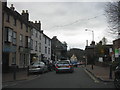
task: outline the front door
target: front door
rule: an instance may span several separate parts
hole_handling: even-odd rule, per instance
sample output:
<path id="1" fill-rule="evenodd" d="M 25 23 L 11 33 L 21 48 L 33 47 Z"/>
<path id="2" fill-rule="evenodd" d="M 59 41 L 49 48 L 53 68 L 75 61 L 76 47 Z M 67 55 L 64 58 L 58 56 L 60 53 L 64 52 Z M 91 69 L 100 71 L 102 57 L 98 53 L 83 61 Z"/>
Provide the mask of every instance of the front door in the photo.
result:
<path id="1" fill-rule="evenodd" d="M 3 53 L 2 60 L 2 70 L 3 74 L 4 72 L 8 72 L 9 70 L 9 53 Z"/>

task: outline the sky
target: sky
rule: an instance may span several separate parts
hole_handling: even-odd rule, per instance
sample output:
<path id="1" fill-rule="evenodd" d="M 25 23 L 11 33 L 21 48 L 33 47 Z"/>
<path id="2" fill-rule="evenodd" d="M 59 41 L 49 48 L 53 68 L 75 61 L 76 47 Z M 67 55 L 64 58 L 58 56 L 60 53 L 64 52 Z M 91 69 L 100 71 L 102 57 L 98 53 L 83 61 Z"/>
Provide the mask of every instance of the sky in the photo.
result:
<path id="1" fill-rule="evenodd" d="M 23 10 L 28 10 L 29 14 L 30 21 L 38 21 L 40 20 L 42 25 L 42 29 L 47 36 L 51 38 L 54 36 L 58 36 L 57 37 L 61 42 L 65 42 L 64 41 L 68 44 L 68 49 L 72 48 L 76 48 L 85 49 L 86 44 L 86 40 L 88 40 L 88 44 L 89 46 L 92 40 L 92 30 L 94 33 L 94 39 L 97 44 L 103 37 L 106 37 L 109 45 L 110 45 L 115 38 L 114 35 L 110 34 L 109 31 L 109 25 L 107 22 L 107 17 L 105 14 L 105 10 L 107 2 L 67 2 L 39 2 L 35 1 L 29 2 L 25 1 L 27 2 L 8 2 L 8 7 L 10 7 L 10 4 L 13 4 L 15 8 L 15 10 L 19 12 L 20 14 L 22 11 Z M 85 29 L 88 29 L 88 31 L 85 31 Z"/>

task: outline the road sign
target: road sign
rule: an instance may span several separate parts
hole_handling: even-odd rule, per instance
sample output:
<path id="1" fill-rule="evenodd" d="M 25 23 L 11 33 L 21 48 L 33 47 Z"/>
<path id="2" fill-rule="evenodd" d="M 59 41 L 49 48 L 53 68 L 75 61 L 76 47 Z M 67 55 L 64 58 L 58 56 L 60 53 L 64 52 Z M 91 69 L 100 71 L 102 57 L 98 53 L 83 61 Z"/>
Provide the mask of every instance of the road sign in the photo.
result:
<path id="1" fill-rule="evenodd" d="M 119 49 L 115 49 L 115 57 L 118 58 L 119 56 Z"/>

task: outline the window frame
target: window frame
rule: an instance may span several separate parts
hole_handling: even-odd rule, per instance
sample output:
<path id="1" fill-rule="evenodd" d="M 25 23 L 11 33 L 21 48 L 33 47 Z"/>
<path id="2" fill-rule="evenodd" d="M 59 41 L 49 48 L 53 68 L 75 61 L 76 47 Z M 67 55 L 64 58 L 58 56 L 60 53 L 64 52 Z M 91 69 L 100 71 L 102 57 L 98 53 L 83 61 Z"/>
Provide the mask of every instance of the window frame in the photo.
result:
<path id="1" fill-rule="evenodd" d="M 15 46 L 17 43 L 17 34 L 14 30 L 13 32 L 13 40 L 12 41 Z"/>
<path id="2" fill-rule="evenodd" d="M 20 34 L 20 39 L 19 37 L 20 42 L 19 46 L 23 46 L 23 36 L 24 35 Z"/>

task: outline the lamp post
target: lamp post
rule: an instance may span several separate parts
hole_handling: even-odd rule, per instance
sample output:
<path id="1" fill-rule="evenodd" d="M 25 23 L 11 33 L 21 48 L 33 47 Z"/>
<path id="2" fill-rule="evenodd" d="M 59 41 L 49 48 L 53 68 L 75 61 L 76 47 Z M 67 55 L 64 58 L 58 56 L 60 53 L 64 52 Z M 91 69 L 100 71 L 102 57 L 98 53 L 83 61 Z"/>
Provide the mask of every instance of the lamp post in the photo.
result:
<path id="1" fill-rule="evenodd" d="M 92 41 L 94 41 L 94 31 L 93 30 L 85 29 L 85 31 L 91 31 L 92 33 Z"/>
<path id="2" fill-rule="evenodd" d="M 93 58 L 92 67 L 91 67 L 93 71 L 93 69 L 94 57 L 95 56 L 94 53 L 95 53 L 94 48 L 94 31 L 93 30 L 85 29 L 85 31 L 91 31 L 92 33 L 92 40 L 91 44 L 93 44 Z"/>

